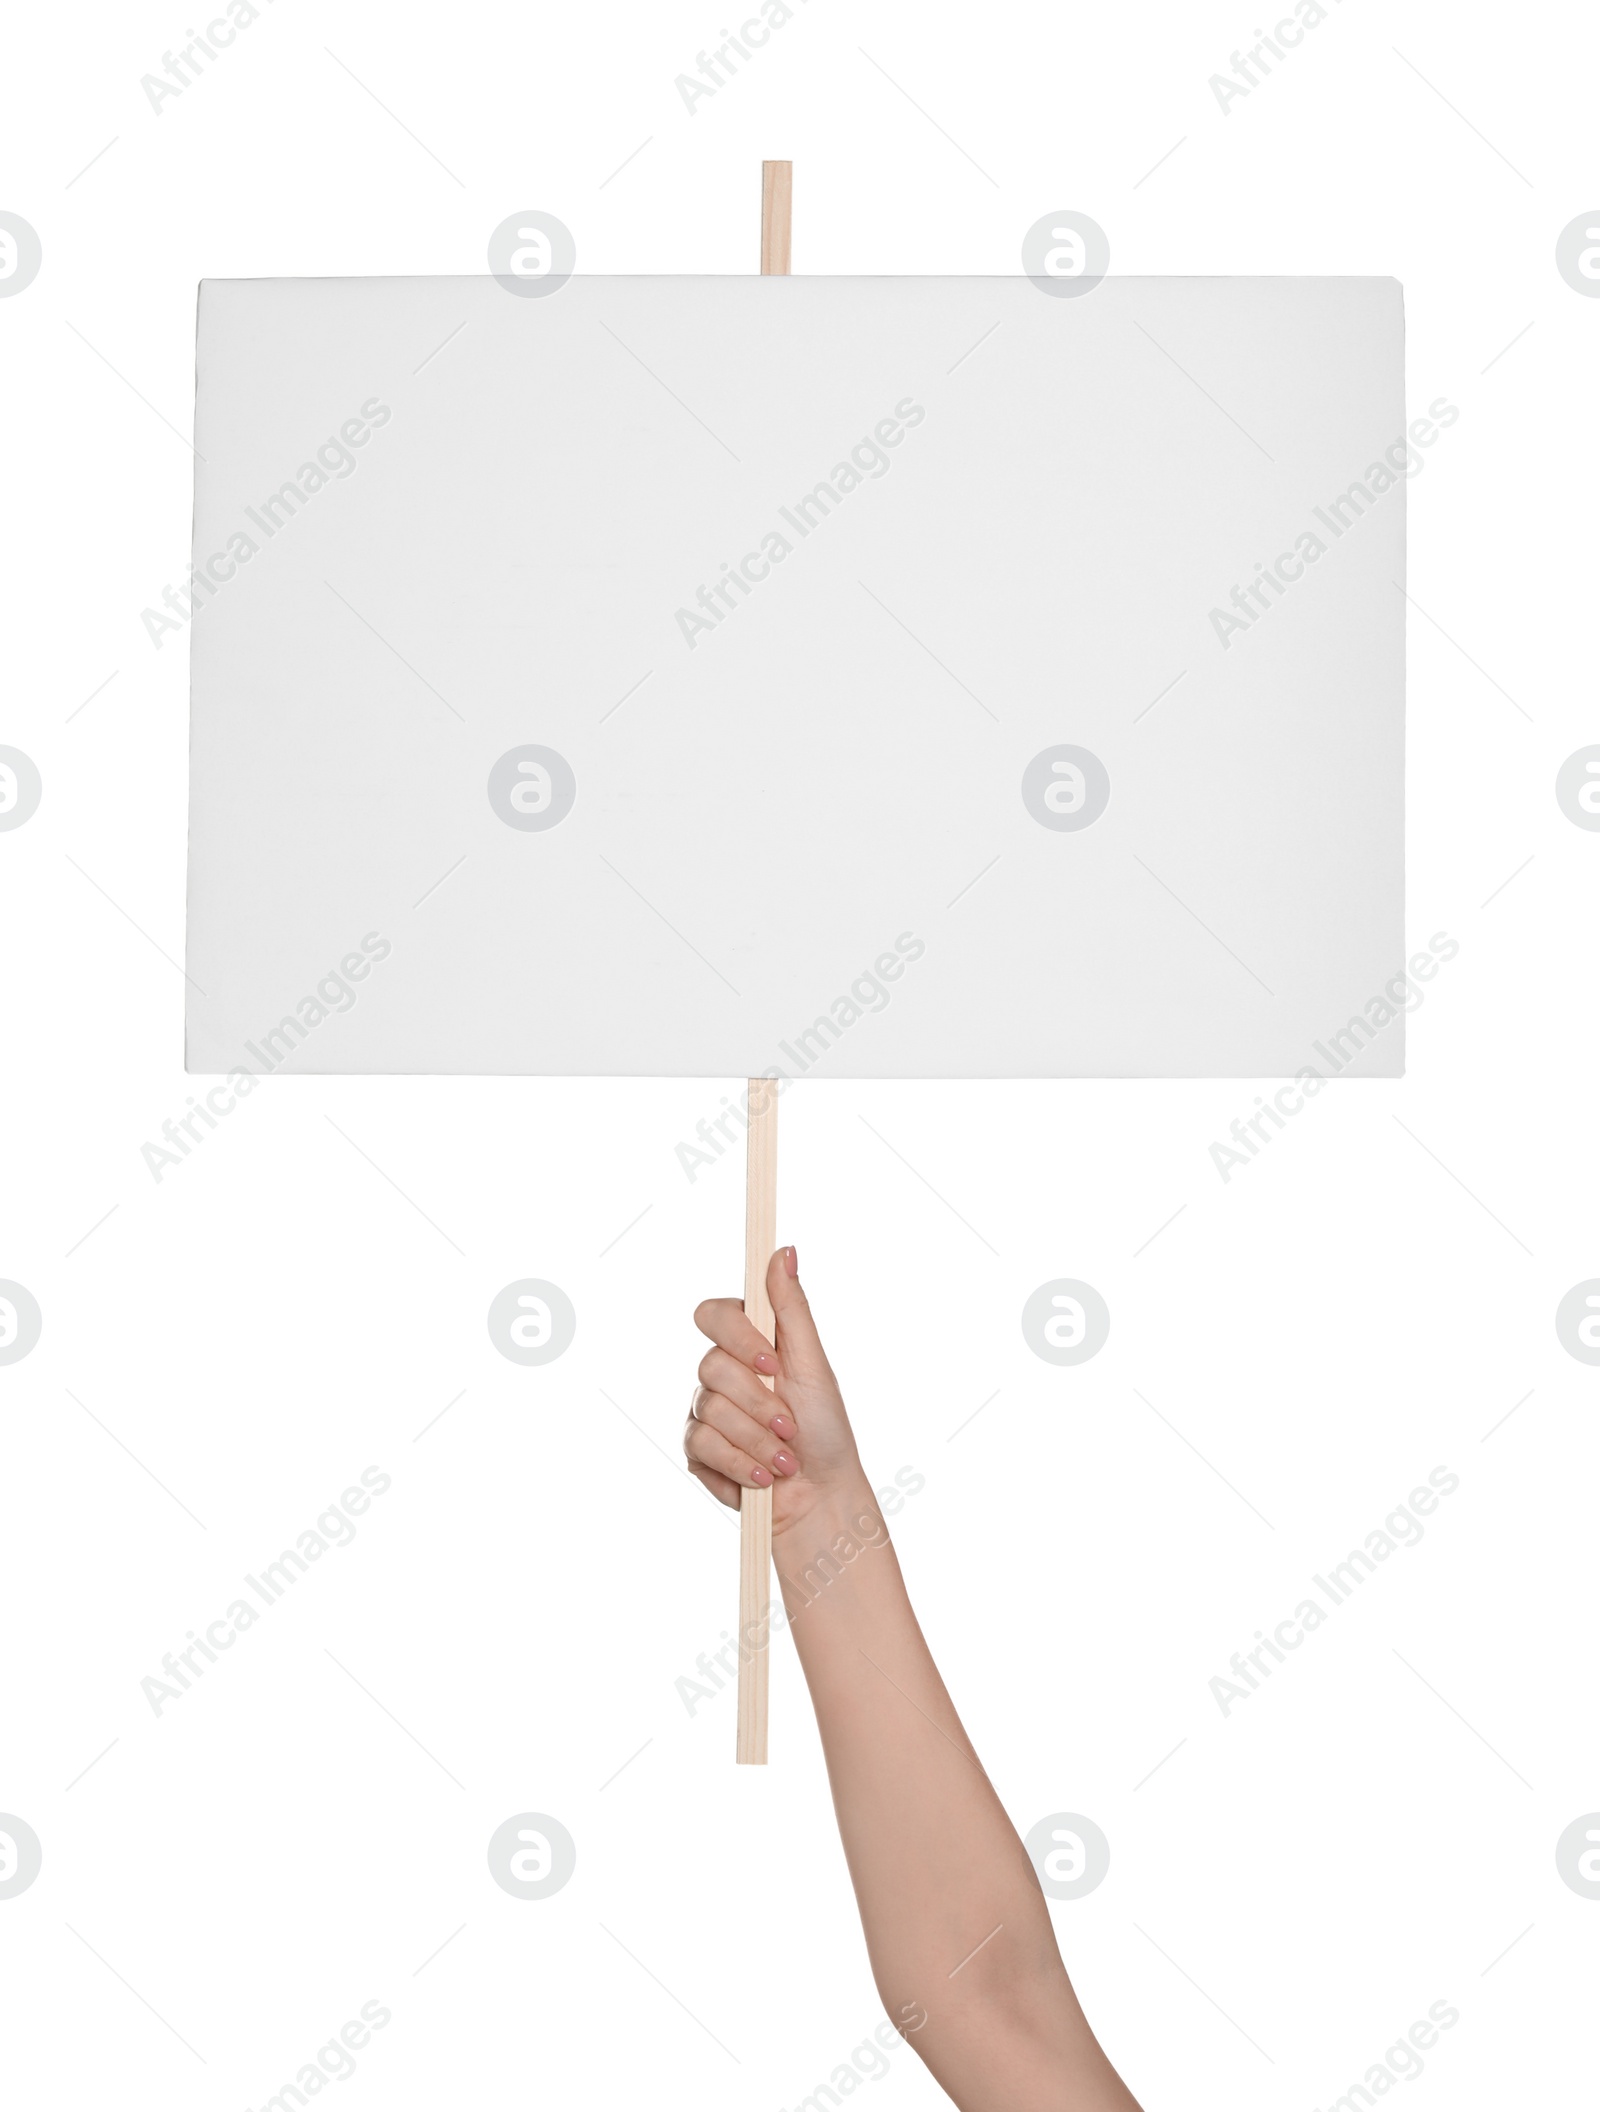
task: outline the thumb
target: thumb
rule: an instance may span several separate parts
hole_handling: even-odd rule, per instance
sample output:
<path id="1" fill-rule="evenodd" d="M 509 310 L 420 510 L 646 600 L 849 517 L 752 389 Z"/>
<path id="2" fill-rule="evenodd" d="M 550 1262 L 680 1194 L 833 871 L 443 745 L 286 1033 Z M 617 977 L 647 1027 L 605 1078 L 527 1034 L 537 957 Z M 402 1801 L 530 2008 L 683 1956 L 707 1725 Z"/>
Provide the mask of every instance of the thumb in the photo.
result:
<path id="1" fill-rule="evenodd" d="M 827 1381 L 832 1375 L 805 1292 L 799 1282 L 796 1249 L 792 1246 L 779 1249 L 770 1258 L 767 1274 L 767 1292 L 775 1316 L 776 1344 L 787 1371 L 797 1379 Z"/>

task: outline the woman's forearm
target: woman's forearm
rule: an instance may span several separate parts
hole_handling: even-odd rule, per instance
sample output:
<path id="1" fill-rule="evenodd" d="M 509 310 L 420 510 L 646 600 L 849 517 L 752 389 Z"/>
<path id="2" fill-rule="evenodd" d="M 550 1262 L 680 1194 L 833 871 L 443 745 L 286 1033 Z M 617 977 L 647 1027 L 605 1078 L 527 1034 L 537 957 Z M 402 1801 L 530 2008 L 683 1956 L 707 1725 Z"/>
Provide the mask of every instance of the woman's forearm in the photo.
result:
<path id="1" fill-rule="evenodd" d="M 774 1549 L 787 1613 L 815 1707 L 842 1837 L 879 1992 L 888 2010 L 957 2104 L 974 2112 L 1057 2112 L 1062 2108 L 1123 2112 L 1134 2105 L 1084 2020 L 1059 1956 L 1046 1906 L 1028 1858 L 961 1724 L 922 1634 L 873 1492 L 864 1479 L 794 1525 Z"/>

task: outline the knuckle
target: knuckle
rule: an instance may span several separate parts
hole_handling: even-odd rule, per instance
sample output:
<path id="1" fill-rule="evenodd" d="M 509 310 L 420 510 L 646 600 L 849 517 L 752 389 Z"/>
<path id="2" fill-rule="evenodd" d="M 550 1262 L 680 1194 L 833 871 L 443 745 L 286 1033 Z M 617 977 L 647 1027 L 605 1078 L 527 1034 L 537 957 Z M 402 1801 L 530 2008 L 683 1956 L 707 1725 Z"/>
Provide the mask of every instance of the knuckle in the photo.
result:
<path id="1" fill-rule="evenodd" d="M 730 1398 L 737 1398 L 740 1389 L 747 1378 L 747 1369 L 737 1356 L 721 1347 L 713 1351 L 707 1361 L 709 1368 L 708 1381 Z"/>
<path id="2" fill-rule="evenodd" d="M 722 1436 L 732 1442 L 736 1441 L 740 1428 L 739 1410 L 723 1395 L 714 1391 L 707 1394 L 706 1398 L 709 1411 L 706 1418 Z"/>

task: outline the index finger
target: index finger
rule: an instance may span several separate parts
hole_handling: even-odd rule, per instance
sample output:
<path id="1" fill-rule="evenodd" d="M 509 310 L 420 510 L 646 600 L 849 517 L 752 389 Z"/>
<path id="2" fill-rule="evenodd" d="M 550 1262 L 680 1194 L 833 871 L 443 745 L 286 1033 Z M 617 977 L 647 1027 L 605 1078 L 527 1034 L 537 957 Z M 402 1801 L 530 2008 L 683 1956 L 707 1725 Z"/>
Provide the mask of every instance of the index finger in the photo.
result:
<path id="1" fill-rule="evenodd" d="M 742 1301 L 728 1297 L 703 1301 L 694 1311 L 694 1323 L 701 1332 L 747 1367 L 766 1376 L 774 1375 L 779 1368 L 774 1346 L 747 1317 Z"/>

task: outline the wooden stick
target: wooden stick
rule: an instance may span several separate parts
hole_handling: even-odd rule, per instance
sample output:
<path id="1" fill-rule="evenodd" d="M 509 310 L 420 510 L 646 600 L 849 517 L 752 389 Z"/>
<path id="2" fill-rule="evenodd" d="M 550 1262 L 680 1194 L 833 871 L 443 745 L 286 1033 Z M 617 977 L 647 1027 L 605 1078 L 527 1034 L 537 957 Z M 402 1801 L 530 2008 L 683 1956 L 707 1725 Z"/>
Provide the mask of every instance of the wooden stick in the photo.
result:
<path id="1" fill-rule="evenodd" d="M 786 275 L 790 274 L 792 185 L 792 163 L 787 161 L 764 161 L 762 167 L 762 214 L 761 271 L 763 275 Z"/>
<path id="2" fill-rule="evenodd" d="M 742 1490 L 741 1509 L 739 1650 L 736 1759 L 740 1764 L 767 1764 L 771 1574 L 772 1490 Z M 745 1312 L 770 1342 L 775 1338 L 774 1319 L 766 1288 L 766 1271 L 776 1243 L 777 1089 L 773 1081 L 760 1078 L 747 1080 L 748 1127 L 746 1201 Z M 761 274 L 786 276 L 790 268 L 792 164 L 786 161 L 762 162 Z"/>
<path id="3" fill-rule="evenodd" d="M 737 1744 L 736 1759 L 741 1764 L 766 1764 L 767 1750 L 772 1523 L 772 1488 L 742 1490 Z M 767 1292 L 767 1270 L 776 1242 L 777 1089 L 774 1081 L 759 1077 L 747 1081 L 749 1121 L 747 1144 L 746 1231 L 744 1304 L 747 1315 L 770 1342 L 776 1338 L 773 1311 Z"/>

